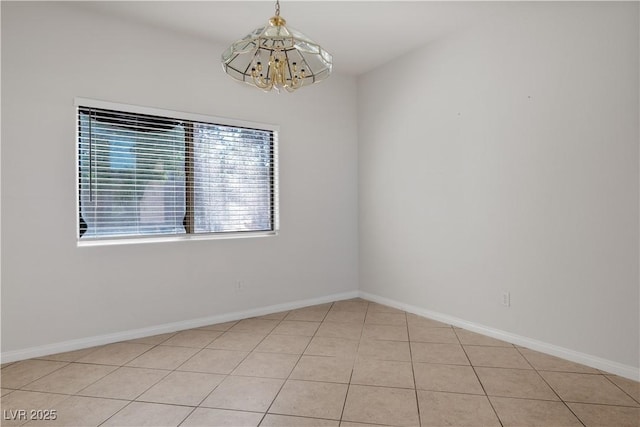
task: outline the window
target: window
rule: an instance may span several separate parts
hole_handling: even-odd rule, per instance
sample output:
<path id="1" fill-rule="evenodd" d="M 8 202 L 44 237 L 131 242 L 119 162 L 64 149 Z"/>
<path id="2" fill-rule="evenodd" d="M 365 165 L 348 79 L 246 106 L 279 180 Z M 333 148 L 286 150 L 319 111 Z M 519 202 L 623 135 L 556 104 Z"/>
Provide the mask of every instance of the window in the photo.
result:
<path id="1" fill-rule="evenodd" d="M 260 233 L 274 233 L 277 229 L 277 129 L 272 126 L 251 124 L 143 108 L 124 110 L 122 106 L 92 101 L 78 103 L 78 235 L 81 241 L 162 236 L 217 235 Z"/>

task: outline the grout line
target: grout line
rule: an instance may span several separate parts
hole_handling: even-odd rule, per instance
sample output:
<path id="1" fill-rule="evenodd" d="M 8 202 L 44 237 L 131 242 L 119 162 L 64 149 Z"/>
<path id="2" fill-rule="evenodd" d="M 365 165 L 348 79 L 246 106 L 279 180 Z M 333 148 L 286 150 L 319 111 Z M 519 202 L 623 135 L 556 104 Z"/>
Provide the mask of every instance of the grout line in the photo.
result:
<path id="1" fill-rule="evenodd" d="M 314 332 L 314 333 L 302 352 L 298 357 L 296 362 L 286 378 L 284 380 L 282 384 L 264 413 L 264 414 L 258 425 L 261 425 L 264 420 L 274 404 L 285 385 L 290 378 L 292 373 L 298 365 L 303 355 L 310 345 L 318 330 L 332 307 L 334 303 L 332 302 L 329 308 L 323 317 L 323 319 L 318 326 Z M 285 416 L 291 416 L 290 414 Z"/>
<path id="2" fill-rule="evenodd" d="M 224 375 L 224 378 L 207 394 L 179 424 L 182 424 L 219 386 L 221 384 L 229 377 L 232 372 L 252 354 L 253 350 L 247 351 L 245 357 L 233 368 L 231 372 L 224 374 L 208 372 L 190 371 L 179 371 L 179 368 L 205 350 L 218 350 L 220 349 L 212 349 L 207 347 L 227 332 L 242 320 L 236 322 L 225 331 L 212 331 L 215 332 L 222 332 L 204 347 L 188 347 L 164 345 L 164 347 L 195 348 L 200 349 L 166 374 L 162 379 L 163 379 L 175 372 L 187 372 L 218 375 Z M 252 348 L 255 349 L 281 321 L 278 322 L 258 343 Z M 166 403 L 148 402 L 143 403 L 160 404 L 171 406 L 186 406 L 191 407 L 191 405 L 179 405 Z M 119 411 L 118 411 L 108 418 L 111 418 L 123 410 L 136 400 L 132 400 Z M 161 380 L 160 380 L 152 386 L 136 397 L 137 398 L 154 386 L 158 384 Z M 170 339 L 178 333 L 183 331 L 179 331 L 174 334 L 163 341 L 163 343 Z M 157 344 L 151 348 L 155 348 L 160 346 L 163 344 Z M 241 351 L 239 350 L 220 350 L 222 351 Z M 184 331 L 193 330 L 197 329 L 196 328 L 186 330 Z"/>
<path id="3" fill-rule="evenodd" d="M 124 367 L 130 368 L 151 369 L 158 371 L 166 372 L 166 374 L 155 382 L 155 383 L 148 387 L 142 392 L 132 399 L 121 399 L 129 402 L 98 425 L 102 425 L 132 404 L 138 398 L 170 375 L 176 369 L 170 370 L 166 370 L 162 369 L 127 366 L 126 365 L 141 356 L 160 346 L 160 344 L 155 344 L 142 353 L 131 359 L 125 362 L 125 364 L 121 365 L 113 371 L 91 384 L 92 385 L 109 375 Z M 90 386 L 90 384 L 75 394 L 75 396 L 88 397 L 90 396 L 82 396 L 78 394 Z M 174 333 L 161 342 L 165 342 L 176 334 Z M 194 408 L 180 423 L 180 424 L 193 412 Z M 170 405 L 173 406 L 187 406 L 185 405 Z M 161 403 L 152 402 L 158 404 L 163 404 Z"/>
<path id="4" fill-rule="evenodd" d="M 471 361 L 469 356 L 457 333 L 456 334 L 454 329 L 454 332 L 466 357 L 475 375 L 477 380 L 481 387 L 484 393 L 484 396 L 489 403 L 497 419 L 501 426 L 505 426 L 499 415 L 484 386 L 477 373 L 476 368 Z"/>
<path id="5" fill-rule="evenodd" d="M 98 426 L 102 426 L 119 413 L 129 406 L 134 401 L 127 401 L 129 402 L 125 405 L 119 410 L 115 412 L 105 419 L 105 420 L 98 424 Z"/>
<path id="6" fill-rule="evenodd" d="M 625 390 L 620 386 L 612 380 L 611 380 L 607 374 L 602 374 L 607 380 L 623 392 L 632 399 L 632 400 L 640 405 L 640 401 L 634 397 Z M 640 384 L 639 384 L 637 386 L 640 390 Z"/>
<path id="7" fill-rule="evenodd" d="M 525 359 L 543 381 L 553 392 L 567 409 L 571 412 L 574 416 L 583 426 L 585 425 L 582 421 L 578 416 L 562 398 L 558 393 L 547 381 L 541 374 L 539 370 L 535 368 L 522 352 L 520 350 L 516 345 L 516 349 L 521 356 Z"/>
<path id="8" fill-rule="evenodd" d="M 421 427 L 422 424 L 422 415 L 420 409 L 418 394 L 418 389 L 416 380 L 415 375 L 415 370 L 412 351 L 411 342 L 411 336 L 409 328 L 409 320 L 406 312 L 405 312 L 405 317 L 407 332 L 408 343 L 410 360 L 411 366 L 414 385 L 414 392 L 415 398 L 418 417 L 418 422 Z"/>
<path id="9" fill-rule="evenodd" d="M 353 360 L 352 365 L 351 371 L 347 385 L 347 389 L 345 394 L 345 398 L 343 402 L 343 406 L 341 411 L 339 423 L 341 424 L 343 420 L 344 414 L 346 407 L 346 402 L 349 394 L 356 363 L 358 360 L 360 345 L 364 336 L 364 327 L 370 306 L 370 302 L 367 302 L 367 310 L 365 310 L 365 316 L 362 327 L 360 331 L 360 336 L 358 340 L 358 343 L 356 347 L 355 356 Z"/>
<path id="10" fill-rule="evenodd" d="M 185 421 L 198 409 L 198 407 L 194 407 L 177 425 L 178 427 L 182 426 Z"/>
<path id="11" fill-rule="evenodd" d="M 41 379 L 42 379 L 62 369 L 68 366 L 74 362 L 60 362 L 58 363 L 63 363 L 65 364 L 61 366 L 52 371 L 37 378 L 13 390 L 32 391 L 30 390 L 25 390 L 24 387 L 26 387 Z M 29 360 L 34 360 L 32 359 L 26 359 Z M 17 362 L 15 363 L 19 363 L 21 362 Z"/>
<path id="12" fill-rule="evenodd" d="M 251 350 L 247 351 L 247 355 L 227 374 L 223 374 L 225 376 L 221 382 L 202 399 L 199 403 L 197 407 L 200 408 L 203 402 L 208 399 L 215 390 L 228 379 L 231 375 L 250 355 L 254 353 L 256 348 L 280 325 L 286 316 L 282 319 L 280 319 L 276 325 L 256 344 L 255 344 Z M 241 319 L 235 323 L 226 331 L 221 335 L 212 341 L 209 345 L 210 345 L 223 335 L 228 332 L 234 332 L 229 330 L 242 321 L 247 319 Z M 266 415 L 266 411 L 260 421 L 260 424 Z M 251 334 L 253 332 L 246 332 L 247 334 Z M 265 320 L 271 320 L 269 319 L 262 319 Z M 249 318 L 254 320 L 255 318 Z M 215 349 L 209 349 L 212 350 L 217 350 Z"/>

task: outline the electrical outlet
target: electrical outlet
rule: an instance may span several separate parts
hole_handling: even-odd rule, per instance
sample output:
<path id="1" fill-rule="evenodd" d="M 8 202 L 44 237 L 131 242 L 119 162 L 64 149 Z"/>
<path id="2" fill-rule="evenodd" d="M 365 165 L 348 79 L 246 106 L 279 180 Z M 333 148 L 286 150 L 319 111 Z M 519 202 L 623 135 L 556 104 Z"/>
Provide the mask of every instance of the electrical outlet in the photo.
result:
<path id="1" fill-rule="evenodd" d="M 510 293 L 508 292 L 503 292 L 502 295 L 502 305 L 508 307 L 510 306 Z"/>

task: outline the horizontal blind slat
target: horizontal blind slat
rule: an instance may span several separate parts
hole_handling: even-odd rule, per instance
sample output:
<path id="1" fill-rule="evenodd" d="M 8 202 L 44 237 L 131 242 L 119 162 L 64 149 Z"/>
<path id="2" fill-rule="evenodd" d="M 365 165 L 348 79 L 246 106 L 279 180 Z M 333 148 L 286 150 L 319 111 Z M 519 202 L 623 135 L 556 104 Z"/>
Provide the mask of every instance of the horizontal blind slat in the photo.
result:
<path id="1" fill-rule="evenodd" d="M 79 157 L 80 214 L 87 224 L 87 237 L 92 238 L 103 236 L 129 236 L 153 234 L 181 234 L 185 232 L 182 222 L 186 215 L 193 216 L 194 232 L 262 231 L 273 230 L 275 222 L 275 142 L 278 136 L 272 131 L 200 122 L 192 122 L 173 117 L 152 116 L 109 110 L 79 107 L 78 124 L 80 138 L 78 143 Z M 189 190 L 193 193 L 190 206 L 186 205 Z"/>

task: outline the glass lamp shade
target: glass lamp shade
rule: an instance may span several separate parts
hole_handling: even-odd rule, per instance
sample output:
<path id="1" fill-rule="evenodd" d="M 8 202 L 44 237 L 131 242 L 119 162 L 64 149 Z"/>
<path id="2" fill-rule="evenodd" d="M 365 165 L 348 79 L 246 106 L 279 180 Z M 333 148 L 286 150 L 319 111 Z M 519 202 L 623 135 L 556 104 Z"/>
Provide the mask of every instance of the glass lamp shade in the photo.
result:
<path id="1" fill-rule="evenodd" d="M 273 89 L 279 90 L 283 88 L 289 91 L 293 91 L 304 85 L 308 85 L 326 79 L 332 71 L 332 56 L 319 45 L 301 33 L 285 26 L 286 21 L 278 15 L 271 18 L 267 26 L 256 29 L 244 38 L 233 43 L 222 55 L 222 63 L 224 71 L 233 78 L 260 88 L 266 91 Z"/>

